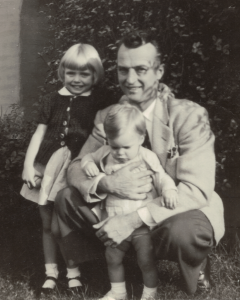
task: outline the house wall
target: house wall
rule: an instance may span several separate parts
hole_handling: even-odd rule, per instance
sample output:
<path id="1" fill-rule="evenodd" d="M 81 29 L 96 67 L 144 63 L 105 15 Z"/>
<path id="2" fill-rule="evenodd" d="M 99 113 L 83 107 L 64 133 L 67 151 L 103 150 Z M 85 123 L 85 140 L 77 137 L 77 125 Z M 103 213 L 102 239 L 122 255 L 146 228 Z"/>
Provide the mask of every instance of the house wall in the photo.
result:
<path id="1" fill-rule="evenodd" d="M 53 32 L 49 31 L 48 15 L 54 13 L 51 11 L 52 7 L 44 5 L 53 1 L 47 0 L 23 0 L 20 21 L 20 39 L 21 43 L 20 64 L 20 96 L 21 104 L 26 108 L 30 108 L 33 103 L 38 99 L 39 86 L 43 86 L 47 74 L 48 68 L 46 61 L 44 61 L 38 53 L 42 51 L 44 47 L 54 44 L 54 36 Z"/>
<path id="2" fill-rule="evenodd" d="M 9 105 L 16 103 L 20 103 L 25 107 L 29 107 L 38 99 L 38 87 L 44 84 L 48 68 L 47 63 L 37 54 L 46 46 L 53 42 L 54 37 L 52 32 L 49 31 L 48 15 L 54 13 L 50 10 L 53 8 L 44 5 L 51 2 L 50 0 L 1 0 L 0 3 L 0 110 L 0 114 L 9 111 Z"/>
<path id="3" fill-rule="evenodd" d="M 20 18 L 20 13 L 22 4 L 22 0 L 1 0 L 0 5 L 0 101 L 1 113 L 6 112 L 10 104 L 14 103 L 18 103 L 20 99 L 20 76 L 19 72 L 20 66 L 20 56 L 19 58 L 20 50 L 20 28 L 19 24 Z"/>

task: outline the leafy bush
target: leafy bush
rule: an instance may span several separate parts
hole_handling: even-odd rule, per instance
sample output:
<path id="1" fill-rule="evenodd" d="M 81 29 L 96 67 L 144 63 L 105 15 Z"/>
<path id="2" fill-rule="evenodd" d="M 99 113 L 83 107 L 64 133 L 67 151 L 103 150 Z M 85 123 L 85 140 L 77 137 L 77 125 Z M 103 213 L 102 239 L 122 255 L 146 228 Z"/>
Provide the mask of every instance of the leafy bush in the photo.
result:
<path id="1" fill-rule="evenodd" d="M 0 187 L 1 185 L 0 194 L 1 203 L 0 216 L 6 213 L 6 210 L 8 210 L 15 206 L 19 199 L 19 193 L 22 183 L 21 176 L 25 154 L 27 148 L 32 134 L 35 128 L 35 124 L 33 120 L 31 121 L 26 121 L 24 117 L 24 110 L 19 105 L 15 104 L 10 107 L 10 112 L 3 115 L 0 119 L 0 155 L 1 159 L 0 164 Z"/>

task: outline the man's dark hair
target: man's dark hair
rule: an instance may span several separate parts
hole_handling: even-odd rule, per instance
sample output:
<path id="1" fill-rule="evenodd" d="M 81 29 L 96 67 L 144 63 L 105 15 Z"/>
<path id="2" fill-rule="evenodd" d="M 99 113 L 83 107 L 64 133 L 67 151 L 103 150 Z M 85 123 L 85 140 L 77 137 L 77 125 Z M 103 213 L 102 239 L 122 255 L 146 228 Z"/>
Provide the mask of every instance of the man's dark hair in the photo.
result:
<path id="1" fill-rule="evenodd" d="M 122 38 L 119 44 L 119 49 L 122 44 L 126 47 L 132 49 L 137 48 L 148 43 L 150 43 L 156 48 L 158 55 L 159 61 L 161 58 L 161 54 L 159 45 L 155 38 L 154 38 L 152 33 L 149 31 L 140 30 L 136 30 L 136 31 L 131 32 Z"/>

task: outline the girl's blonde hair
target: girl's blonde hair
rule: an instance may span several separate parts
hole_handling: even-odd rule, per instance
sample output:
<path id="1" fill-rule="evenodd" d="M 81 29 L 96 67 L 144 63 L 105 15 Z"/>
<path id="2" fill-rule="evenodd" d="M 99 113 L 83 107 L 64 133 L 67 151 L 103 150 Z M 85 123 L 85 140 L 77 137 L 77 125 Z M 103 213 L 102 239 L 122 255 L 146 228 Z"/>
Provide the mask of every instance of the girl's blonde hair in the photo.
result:
<path id="1" fill-rule="evenodd" d="M 112 107 L 108 113 L 105 119 L 104 124 L 104 128 L 107 138 L 112 139 L 113 139 L 119 136 L 124 132 L 126 132 L 132 125 L 134 129 L 139 135 L 145 135 L 146 131 L 146 125 L 144 117 L 140 110 L 136 107 L 129 104 L 123 103 L 125 104 L 117 104 Z"/>
<path id="2" fill-rule="evenodd" d="M 59 79 L 63 82 L 64 82 L 64 76 L 65 68 L 67 68 L 75 70 L 82 69 L 89 69 L 93 71 L 94 77 L 94 85 L 98 84 L 103 78 L 104 74 L 104 71 L 101 60 L 98 53 L 94 47 L 88 44 L 79 43 L 74 45 L 68 49 L 62 58 L 59 65 L 58 72 Z"/>

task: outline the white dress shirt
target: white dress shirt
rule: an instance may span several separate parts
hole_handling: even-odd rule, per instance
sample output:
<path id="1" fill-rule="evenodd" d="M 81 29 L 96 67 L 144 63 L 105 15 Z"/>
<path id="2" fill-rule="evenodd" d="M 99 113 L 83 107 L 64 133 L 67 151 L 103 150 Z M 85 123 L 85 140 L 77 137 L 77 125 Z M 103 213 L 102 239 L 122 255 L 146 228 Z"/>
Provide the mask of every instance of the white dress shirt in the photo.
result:
<path id="1" fill-rule="evenodd" d="M 152 131 L 153 125 L 153 120 L 154 110 L 156 103 L 156 98 L 151 105 L 143 112 L 143 114 L 145 118 L 146 126 L 150 141 L 151 145 L 152 144 L 152 140 L 153 130 Z M 144 207 L 137 210 L 137 211 L 142 221 L 147 225 L 151 227 L 156 225 L 156 223 L 152 217 L 147 207 Z"/>
<path id="2" fill-rule="evenodd" d="M 156 104 L 156 98 L 151 105 L 143 112 L 142 112 L 144 116 L 146 124 L 146 126 L 149 137 L 151 143 L 152 145 L 152 136 L 153 132 L 152 128 L 153 120 L 154 109 Z"/>

